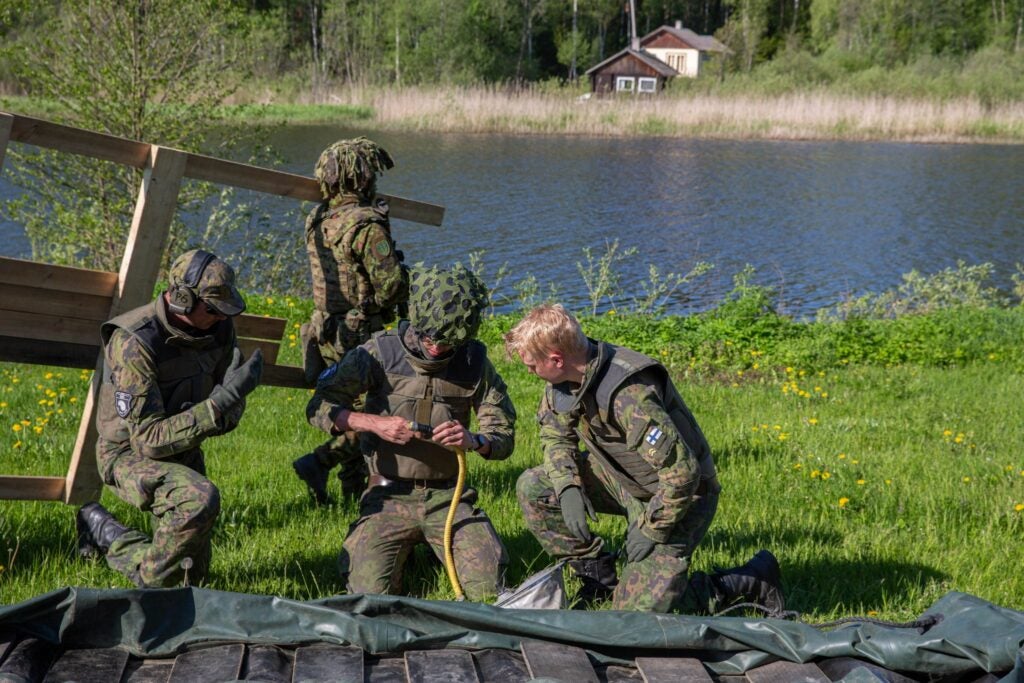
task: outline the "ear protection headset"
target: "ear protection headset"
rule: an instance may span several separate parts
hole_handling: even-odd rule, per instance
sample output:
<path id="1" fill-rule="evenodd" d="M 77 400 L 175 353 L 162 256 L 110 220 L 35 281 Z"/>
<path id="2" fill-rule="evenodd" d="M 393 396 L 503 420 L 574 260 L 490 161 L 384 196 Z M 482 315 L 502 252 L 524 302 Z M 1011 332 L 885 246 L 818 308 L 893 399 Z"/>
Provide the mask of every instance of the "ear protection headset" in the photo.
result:
<path id="1" fill-rule="evenodd" d="M 169 288 L 169 297 L 168 308 L 171 312 L 182 315 L 190 314 L 198 300 L 197 288 L 205 269 L 212 260 L 216 258 L 214 254 L 203 250 L 197 250 L 191 259 L 186 269 L 183 279 L 179 282 L 172 282 Z"/>

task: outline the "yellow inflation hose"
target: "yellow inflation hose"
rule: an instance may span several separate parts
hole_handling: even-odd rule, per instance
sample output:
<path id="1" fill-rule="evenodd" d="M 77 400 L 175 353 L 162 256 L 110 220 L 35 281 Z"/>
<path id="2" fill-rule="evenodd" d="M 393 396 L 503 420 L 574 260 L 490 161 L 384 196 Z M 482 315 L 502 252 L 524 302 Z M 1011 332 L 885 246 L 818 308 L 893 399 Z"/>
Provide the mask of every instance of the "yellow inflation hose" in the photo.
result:
<path id="1" fill-rule="evenodd" d="M 453 554 L 453 527 L 458 506 L 465 486 L 466 470 L 466 462 L 465 451 L 458 447 L 455 451 L 458 462 L 458 475 L 444 527 L 444 563 L 449 579 L 458 601 L 465 601 L 465 595 L 459 580 Z"/>

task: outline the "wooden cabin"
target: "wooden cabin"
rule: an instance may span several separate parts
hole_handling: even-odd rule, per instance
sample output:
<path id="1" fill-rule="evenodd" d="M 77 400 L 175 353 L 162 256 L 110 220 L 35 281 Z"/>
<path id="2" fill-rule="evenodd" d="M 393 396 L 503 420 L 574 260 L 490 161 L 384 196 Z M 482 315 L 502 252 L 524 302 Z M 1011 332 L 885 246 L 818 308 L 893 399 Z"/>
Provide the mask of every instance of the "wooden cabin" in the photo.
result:
<path id="1" fill-rule="evenodd" d="M 700 75 L 702 65 L 706 63 L 711 53 L 723 53 L 729 50 L 712 36 L 699 35 L 677 22 L 675 26 L 662 26 L 640 39 L 634 39 L 631 46 L 615 54 L 586 71 L 591 80 L 592 92 L 599 94 L 621 93 L 638 95 L 658 93 L 673 77 L 680 76 L 694 78 Z"/>

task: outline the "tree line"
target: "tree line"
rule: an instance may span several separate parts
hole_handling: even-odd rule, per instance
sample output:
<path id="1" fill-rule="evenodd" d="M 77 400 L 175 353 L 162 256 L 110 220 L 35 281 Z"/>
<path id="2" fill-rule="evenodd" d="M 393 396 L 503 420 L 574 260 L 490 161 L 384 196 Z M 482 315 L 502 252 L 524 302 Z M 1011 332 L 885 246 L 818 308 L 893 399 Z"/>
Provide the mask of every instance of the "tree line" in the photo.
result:
<path id="1" fill-rule="evenodd" d="M 314 89 L 337 85 L 390 85 L 516 83 L 570 79 L 630 44 L 630 8 L 635 6 L 637 34 L 642 35 L 662 25 L 678 22 L 698 33 L 716 36 L 731 49 L 726 70 L 746 72 L 794 50 L 811 55 L 848 54 L 874 66 L 897 67 L 927 56 L 963 59 L 987 46 L 1016 54 L 1024 50 L 1024 0 L 283 0 L 184 0 L 175 3 L 177 15 L 214 16 L 222 29 L 203 49 L 212 59 L 225 61 L 257 79 L 270 81 L 284 77 L 303 79 Z M 0 76 L 7 88 L 26 88 L 9 54 L 13 48 L 31 46 L 55 27 L 66 11 L 79 12 L 104 0 L 67 0 L 42 4 L 19 0 L 0 0 L 0 38 L 4 44 Z M 166 0 L 134 0 L 128 4 L 138 13 L 159 12 Z"/>

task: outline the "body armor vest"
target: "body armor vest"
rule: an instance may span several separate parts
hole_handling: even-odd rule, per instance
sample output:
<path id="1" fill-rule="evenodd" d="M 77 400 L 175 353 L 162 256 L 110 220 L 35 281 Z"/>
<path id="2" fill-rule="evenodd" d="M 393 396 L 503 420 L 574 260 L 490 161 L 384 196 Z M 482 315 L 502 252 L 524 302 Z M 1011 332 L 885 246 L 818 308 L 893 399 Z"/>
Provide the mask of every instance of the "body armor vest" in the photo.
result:
<path id="1" fill-rule="evenodd" d="M 475 394 L 482 377 L 486 350 L 483 344 L 474 340 L 459 347 L 443 368 L 427 374 L 423 365 L 438 363 L 434 361 L 422 362 L 410 353 L 402 341 L 404 324 L 399 330 L 379 333 L 373 339 L 387 379 L 383 388 L 367 396 L 366 411 L 377 414 L 397 416 L 433 426 L 454 419 L 466 427 L 469 423 Z M 364 450 L 370 457 L 370 470 L 391 479 L 418 479 L 441 480 L 454 478 L 459 470 L 453 451 L 427 440 L 415 438 L 405 445 L 386 442 L 371 434 L 364 432 Z"/>
<path id="2" fill-rule="evenodd" d="M 157 306 L 161 305 L 159 299 L 152 304 L 135 309 L 104 323 L 101 328 L 103 345 L 108 343 L 115 329 L 120 328 L 131 334 L 154 355 L 157 371 L 157 382 L 166 414 L 174 415 L 208 398 L 216 382 L 215 373 L 217 367 L 234 346 L 234 330 L 231 318 L 220 321 L 203 337 L 195 337 L 169 330 L 158 317 Z M 101 438 L 117 443 L 127 443 L 130 436 L 124 420 L 117 415 L 113 393 L 118 389 L 112 383 L 111 372 L 105 362 L 98 402 L 98 415 L 97 426 Z"/>
<path id="3" fill-rule="evenodd" d="M 626 489 L 633 497 L 648 501 L 658 488 L 658 468 L 654 467 L 626 442 L 627 434 L 610 418 L 616 391 L 639 375 L 654 387 L 681 438 L 699 463 L 702 478 L 709 479 L 716 475 L 709 446 L 696 421 L 672 383 L 664 366 L 647 356 L 623 347 L 598 342 L 598 367 L 585 386 L 574 394 L 564 385 L 554 385 L 552 406 L 557 413 L 578 412 L 577 434 L 589 450 Z"/>
<path id="4" fill-rule="evenodd" d="M 308 220 L 305 233 L 307 251 L 310 261 L 315 309 L 332 314 L 344 314 L 353 309 L 358 309 L 367 316 L 381 312 L 374 302 L 373 288 L 365 269 L 353 251 L 353 243 L 361 227 L 373 222 L 388 227 L 387 212 L 361 201 L 357 203 L 347 201 L 333 207 L 327 202 L 322 202 Z"/>

